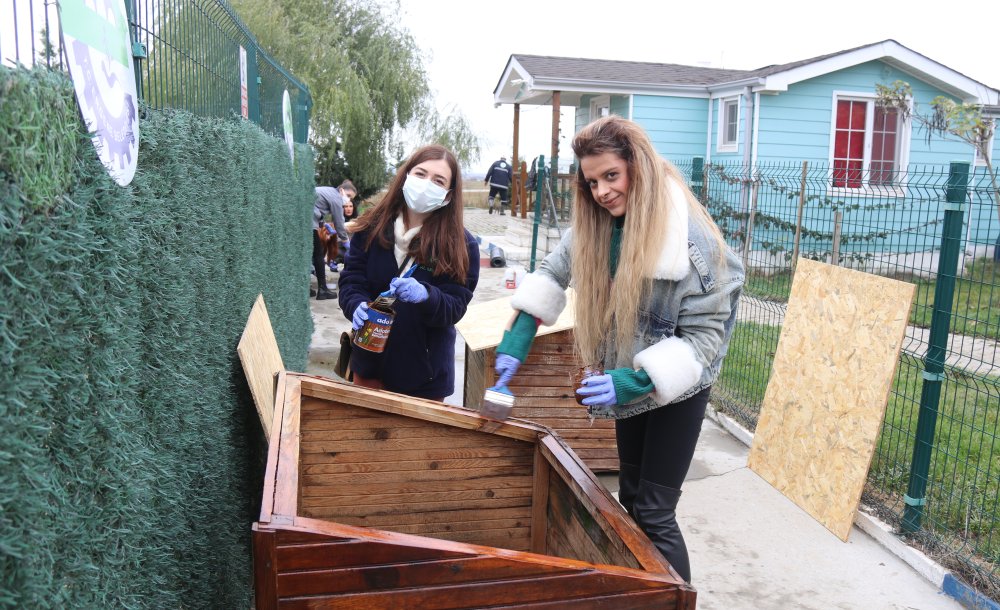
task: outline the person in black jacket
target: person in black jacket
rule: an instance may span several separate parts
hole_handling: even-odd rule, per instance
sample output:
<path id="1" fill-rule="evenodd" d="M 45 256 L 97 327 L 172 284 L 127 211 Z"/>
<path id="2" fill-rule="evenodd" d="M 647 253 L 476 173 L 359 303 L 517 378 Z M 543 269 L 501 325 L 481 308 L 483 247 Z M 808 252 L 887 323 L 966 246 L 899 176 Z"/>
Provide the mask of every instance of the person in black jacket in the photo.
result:
<path id="1" fill-rule="evenodd" d="M 402 164 L 383 199 L 354 222 L 353 235 L 339 283 L 339 304 L 356 331 L 368 319 L 369 303 L 388 288 L 395 297 L 395 317 L 381 354 L 356 347 L 352 350 L 350 365 L 356 384 L 440 401 L 454 392 L 456 324 L 464 315 L 479 279 L 479 246 L 474 236 L 464 228 L 461 173 L 456 157 L 447 149 L 437 144 L 421 147 Z M 412 265 L 417 269 L 404 278 Z"/>
<path id="2" fill-rule="evenodd" d="M 509 205 L 510 197 L 510 185 L 512 178 L 512 170 L 511 165 L 507 163 L 505 155 L 502 155 L 499 160 L 492 164 L 486 174 L 484 183 L 490 187 L 488 198 L 488 210 L 491 215 L 494 209 L 493 202 L 495 197 L 499 197 L 499 214 L 504 216 L 504 206 Z"/>

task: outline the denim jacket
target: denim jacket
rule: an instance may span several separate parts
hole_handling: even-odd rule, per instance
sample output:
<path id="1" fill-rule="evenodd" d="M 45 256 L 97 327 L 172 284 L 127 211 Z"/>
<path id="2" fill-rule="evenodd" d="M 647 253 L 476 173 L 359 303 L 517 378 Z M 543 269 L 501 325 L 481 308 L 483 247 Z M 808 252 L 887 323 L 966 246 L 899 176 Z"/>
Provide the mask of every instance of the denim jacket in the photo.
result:
<path id="1" fill-rule="evenodd" d="M 605 418 L 625 418 L 686 399 L 714 383 L 719 374 L 735 324 L 737 306 L 744 281 L 744 269 L 740 260 L 728 246 L 720 254 L 717 242 L 698 222 L 688 219 L 686 205 L 673 205 L 651 291 L 640 304 L 634 341 L 629 353 L 617 354 L 612 328 L 600 348 L 605 368 L 629 367 L 646 370 L 654 384 L 654 391 L 627 405 L 588 407 L 591 416 Z M 544 259 L 538 270 L 526 276 L 512 300 L 512 306 L 542 319 L 545 324 L 552 324 L 566 304 L 565 290 L 570 283 L 572 231 L 568 231 L 556 249 Z M 684 196 L 673 196 L 671 200 L 686 203 Z"/>

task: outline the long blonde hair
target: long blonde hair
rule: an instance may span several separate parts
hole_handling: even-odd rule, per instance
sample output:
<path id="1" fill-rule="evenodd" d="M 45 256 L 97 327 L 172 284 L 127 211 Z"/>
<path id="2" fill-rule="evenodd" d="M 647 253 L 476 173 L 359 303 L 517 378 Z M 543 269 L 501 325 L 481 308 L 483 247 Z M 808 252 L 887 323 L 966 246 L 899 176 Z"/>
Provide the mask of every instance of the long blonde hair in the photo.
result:
<path id="1" fill-rule="evenodd" d="M 601 347 L 610 333 L 615 344 L 618 362 L 603 362 L 604 367 L 631 366 L 631 351 L 638 320 L 639 306 L 651 288 L 654 271 L 661 253 L 671 204 L 669 183 L 673 180 L 682 188 L 690 215 L 708 230 L 724 252 L 725 243 L 720 231 L 708 213 L 686 186 L 683 177 L 672 164 L 659 156 L 645 131 L 632 121 L 613 115 L 593 121 L 575 135 L 572 146 L 577 159 L 611 152 L 626 162 L 629 180 L 623 238 L 614 282 L 608 272 L 611 234 L 615 219 L 595 201 L 588 183 L 578 167 L 573 217 L 572 274 L 577 294 L 575 302 L 575 334 L 577 351 L 585 363 L 599 364 L 604 357 Z"/>

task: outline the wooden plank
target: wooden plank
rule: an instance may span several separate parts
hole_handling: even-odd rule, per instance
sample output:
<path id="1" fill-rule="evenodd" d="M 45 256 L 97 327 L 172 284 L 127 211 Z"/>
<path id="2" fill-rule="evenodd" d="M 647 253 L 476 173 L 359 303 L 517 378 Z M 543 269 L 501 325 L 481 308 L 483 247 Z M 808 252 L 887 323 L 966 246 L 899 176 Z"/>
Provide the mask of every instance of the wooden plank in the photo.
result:
<path id="1" fill-rule="evenodd" d="M 356 492 L 351 495 L 329 497 L 325 496 L 315 497 L 303 495 L 300 503 L 303 509 L 325 506 L 355 506 L 361 504 L 372 506 L 391 505 L 407 510 L 419 510 L 422 505 L 434 506 L 444 502 L 451 503 L 466 500 L 496 499 L 530 497 L 531 486 L 516 488 L 475 489 L 464 491 L 453 491 L 438 493 L 431 492 L 387 493 L 372 495 Z"/>
<path id="2" fill-rule="evenodd" d="M 530 522 L 531 516 L 530 505 L 526 504 L 522 506 L 478 509 L 463 509 L 448 511 L 422 512 L 412 512 L 396 515 L 367 515 L 345 519 L 342 523 L 364 527 L 383 529 L 390 531 L 396 531 L 404 533 L 401 528 L 411 525 L 425 525 L 429 527 L 448 527 L 463 528 L 466 524 L 484 521 L 499 521 Z"/>
<path id="3" fill-rule="evenodd" d="M 385 482 L 377 481 L 348 485 L 310 485 L 302 484 L 303 494 L 308 490 L 308 497 L 315 498 L 355 497 L 359 495 L 372 498 L 379 497 L 390 498 L 394 496 L 419 494 L 430 497 L 437 497 L 442 494 L 446 494 L 450 497 L 453 493 L 478 492 L 487 493 L 498 490 L 528 489 L 532 487 L 533 479 L 529 474 L 521 476 L 495 476 L 477 479 L 452 478 L 444 480 L 434 480 L 395 482 Z"/>
<path id="4" fill-rule="evenodd" d="M 431 585 L 437 586 L 474 581 L 506 580 L 529 576 L 565 574 L 571 572 L 570 568 L 532 564 L 491 557 L 470 557 L 466 558 L 431 561 L 417 563 L 399 563 L 387 565 L 279 574 L 277 586 L 278 594 L 284 597 L 355 592 L 393 588 L 410 588 Z"/>
<path id="5" fill-rule="evenodd" d="M 534 484 L 532 492 L 531 545 L 531 551 L 538 553 L 546 553 L 545 543 L 548 525 L 547 515 L 548 511 L 548 499 L 551 468 L 546 458 L 536 447 L 534 455 Z"/>
<path id="6" fill-rule="evenodd" d="M 680 582 L 684 582 L 669 565 L 621 506 L 597 480 L 594 474 L 588 470 L 561 440 L 550 435 L 540 439 L 540 450 L 552 466 L 555 474 L 561 478 L 579 501 L 595 518 L 597 524 L 605 530 L 609 540 L 626 548 L 634 555 L 643 569 L 655 573 L 669 573 Z"/>
<path id="7" fill-rule="evenodd" d="M 384 463 L 316 464 L 303 466 L 299 469 L 303 475 L 339 474 L 344 473 L 372 474 L 379 473 L 384 474 L 398 472 L 404 473 L 415 471 L 435 470 L 448 471 L 454 470 L 463 471 L 469 471 L 481 468 L 514 469 L 524 467 L 531 468 L 533 461 L 532 456 L 520 454 L 510 456 L 506 456 L 501 459 L 491 460 L 486 467 L 480 460 L 458 459 L 440 460 L 428 462 L 424 460 L 414 460 Z"/>
<path id="8" fill-rule="evenodd" d="M 270 440 L 275 400 L 275 377 L 284 367 L 262 294 L 259 294 L 252 308 L 237 347 L 238 354 L 266 438 Z"/>
<path id="9" fill-rule="evenodd" d="M 279 457 L 280 442 L 268 443 L 268 454 L 265 471 L 263 486 L 262 502 L 259 520 L 262 524 L 271 522 L 273 513 L 275 496 L 277 492 L 277 473 Z M 283 372 L 279 374 L 276 392 L 278 397 L 283 397 L 279 400 L 276 400 L 272 425 L 276 438 L 280 438 L 282 421 L 284 417 L 284 399 L 286 388 L 287 375 Z"/>
<path id="10" fill-rule="evenodd" d="M 324 569 L 437 559 L 463 557 L 461 553 L 408 545 L 396 545 L 365 540 L 356 540 L 344 542 L 320 542 L 316 543 L 280 546 L 275 549 L 275 559 L 279 572 L 286 572 L 290 570 Z"/>
<path id="11" fill-rule="evenodd" d="M 906 283 L 800 258 L 794 277 L 788 305 L 748 461 L 749 467 L 843 540 L 848 540 L 879 433 L 905 331 L 915 287 Z"/>
<path id="12" fill-rule="evenodd" d="M 342 402 L 347 398 L 354 405 L 378 411 L 398 414 L 457 427 L 475 430 L 498 422 L 480 416 L 474 412 L 463 408 L 453 407 L 436 402 L 384 391 L 367 389 L 359 386 L 343 384 L 317 377 L 302 376 L 298 376 L 302 381 L 303 392 L 307 392 L 311 396 Z M 539 433 L 544 433 L 544 429 L 537 428 L 529 422 L 508 420 L 499 424 L 491 434 L 533 442 Z"/>
<path id="13" fill-rule="evenodd" d="M 429 450 L 447 448 L 482 448 L 495 447 L 504 448 L 513 446 L 509 438 L 485 436 L 481 438 L 470 438 L 466 436 L 458 435 L 442 430 L 442 434 L 438 436 L 429 436 L 421 438 L 389 438 L 374 440 L 352 440 L 301 442 L 302 453 L 324 453 L 337 452 L 344 453 L 374 451 L 386 452 L 419 450 L 423 448 Z"/>
<path id="14" fill-rule="evenodd" d="M 462 448 L 425 450 L 397 451 L 390 455 L 385 452 L 375 451 L 313 453 L 302 454 L 302 464 L 385 462 L 397 462 L 417 460 L 424 460 L 429 461 L 455 459 L 472 459 L 485 460 L 494 458 L 509 457 L 516 458 L 525 455 L 526 449 L 519 447 L 487 447 L 481 448 L 466 447 Z"/>
<path id="15" fill-rule="evenodd" d="M 272 610 L 278 607 L 278 594 L 276 590 L 276 582 L 278 571 L 275 559 L 275 546 L 276 536 L 274 531 L 270 530 L 259 524 L 254 524 L 252 530 L 253 555 L 254 595 L 256 602 L 256 607 L 260 610 Z"/>
<path id="16" fill-rule="evenodd" d="M 390 469 L 386 472 L 325 474 L 301 474 L 303 486 L 312 487 L 358 485 L 366 487 L 371 484 L 400 484 L 407 483 L 412 484 L 430 481 L 459 480 L 464 481 L 487 481 L 495 477 L 521 476 L 531 478 L 532 470 L 531 465 L 491 465 L 484 467 L 454 468 L 430 470 L 423 468 L 412 470 Z M 411 465 L 418 462 L 406 462 Z"/>
<path id="17" fill-rule="evenodd" d="M 326 598 L 304 597 L 289 598 L 282 601 L 282 607 L 291 609 L 320 608 L 336 609 L 377 608 L 433 608 L 441 610 L 506 606 L 510 604 L 559 600 L 568 606 L 575 607 L 572 602 L 576 599 L 594 595 L 631 592 L 662 588 L 662 584 L 631 578 L 625 578 L 599 571 L 523 577 L 512 582 L 501 581 L 448 584 L 340 595 Z"/>
<path id="18" fill-rule="evenodd" d="M 282 412 L 282 422 L 280 431 L 276 473 L 276 484 L 273 509 L 273 513 L 288 517 L 297 515 L 299 451 L 298 437 L 299 433 L 299 424 L 300 378 L 294 375 L 284 375 L 284 393 L 281 399 L 283 403 Z"/>
<path id="19" fill-rule="evenodd" d="M 510 307 L 511 296 L 470 305 L 462 319 L 456 324 L 456 328 L 470 349 L 477 351 L 499 345 L 504 331 L 514 319 L 515 310 Z M 538 337 L 558 332 L 572 327 L 574 323 L 574 304 L 575 294 L 572 289 L 566 289 L 567 305 L 552 326 L 543 325 L 538 328 Z"/>
<path id="20" fill-rule="evenodd" d="M 401 520 L 410 516 L 424 516 L 429 515 L 429 519 L 437 515 L 444 515 L 464 510 L 480 510 L 505 509 L 531 506 L 530 496 L 513 496 L 508 497 L 468 500 L 444 501 L 432 504 L 427 502 L 417 506 L 405 506 L 378 504 L 361 504 L 337 506 L 322 506 L 303 508 L 301 514 L 307 518 L 335 520 L 340 524 L 362 526 L 377 522 L 380 517 L 392 517 Z M 392 530 L 388 527 L 383 527 L 379 529 Z"/>
<path id="21" fill-rule="evenodd" d="M 473 350 L 466 344 L 465 349 L 465 372 L 463 400 L 465 408 L 476 410 L 481 409 L 483 396 L 486 389 L 495 383 L 495 376 L 492 365 L 487 364 L 487 355 L 486 350 Z"/>

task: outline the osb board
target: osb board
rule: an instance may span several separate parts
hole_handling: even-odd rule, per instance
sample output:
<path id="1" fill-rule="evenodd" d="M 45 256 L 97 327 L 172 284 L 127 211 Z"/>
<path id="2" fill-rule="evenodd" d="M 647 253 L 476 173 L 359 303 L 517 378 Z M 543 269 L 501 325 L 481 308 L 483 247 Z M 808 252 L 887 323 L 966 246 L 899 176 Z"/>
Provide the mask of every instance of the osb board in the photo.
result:
<path id="1" fill-rule="evenodd" d="M 237 347 L 238 353 L 266 438 L 270 439 L 275 397 L 275 375 L 284 369 L 280 353 L 268 315 L 263 296 L 259 294 L 252 308 L 245 328 Z"/>
<path id="2" fill-rule="evenodd" d="M 514 312 L 510 304 L 511 296 L 475 304 L 469 306 L 465 315 L 455 326 L 471 350 L 476 351 L 499 345 L 504 331 L 513 318 Z M 539 336 L 572 328 L 575 321 L 573 312 L 575 293 L 572 289 L 566 289 L 567 305 L 552 326 L 541 325 L 538 330 Z"/>
<path id="3" fill-rule="evenodd" d="M 794 277 L 788 306 L 748 461 L 749 467 L 846 542 L 848 538 L 881 425 L 906 326 L 914 290 L 914 285 L 800 258 Z"/>

